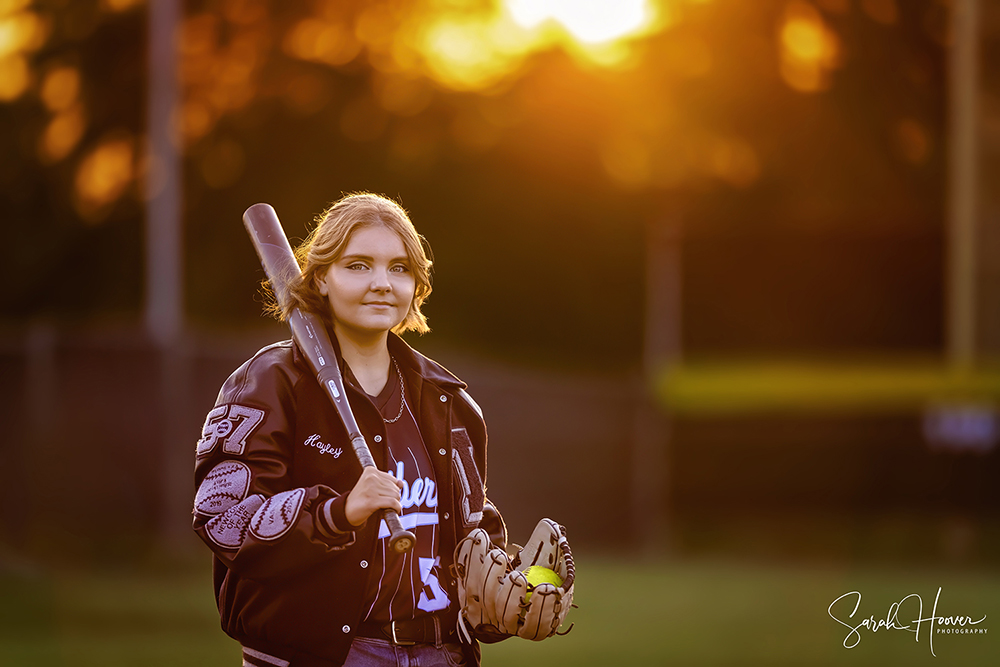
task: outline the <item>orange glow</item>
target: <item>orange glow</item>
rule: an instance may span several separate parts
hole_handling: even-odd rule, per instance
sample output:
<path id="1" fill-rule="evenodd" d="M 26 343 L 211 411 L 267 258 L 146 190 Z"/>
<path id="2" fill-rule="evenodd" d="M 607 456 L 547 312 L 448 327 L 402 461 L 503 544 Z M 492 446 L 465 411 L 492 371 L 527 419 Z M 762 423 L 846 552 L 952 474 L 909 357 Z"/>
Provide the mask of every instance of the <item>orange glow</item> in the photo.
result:
<path id="1" fill-rule="evenodd" d="M 887 25 L 895 24 L 898 19 L 898 9 L 895 0 L 862 0 L 861 5 L 866 14 L 875 21 Z"/>
<path id="2" fill-rule="evenodd" d="M 782 32 L 783 43 L 792 57 L 802 61 L 819 61 L 824 57 L 825 37 L 822 25 L 805 19 L 791 19 L 785 25 Z"/>
<path id="3" fill-rule="evenodd" d="M 360 44 L 347 26 L 314 18 L 309 18 L 301 21 L 287 34 L 283 46 L 286 53 L 303 60 L 326 63 L 334 66 L 343 65 L 353 60 L 360 50 Z"/>
<path id="4" fill-rule="evenodd" d="M 75 67 L 57 67 L 47 73 L 43 80 L 40 93 L 41 100 L 49 110 L 55 112 L 67 109 L 76 103 L 80 90 L 80 73 Z"/>
<path id="5" fill-rule="evenodd" d="M 850 0 L 817 0 L 817 4 L 823 9 L 832 13 L 842 14 L 847 12 L 850 8 Z"/>
<path id="6" fill-rule="evenodd" d="M 184 21 L 180 36 L 180 76 L 184 89 L 184 103 L 177 113 L 180 132 L 185 147 L 189 148 L 212 131 L 219 119 L 227 113 L 243 108 L 252 101 L 257 93 L 258 77 L 272 38 L 266 25 L 253 23 L 263 16 L 255 5 L 237 1 L 228 3 L 224 9 L 228 20 L 246 23 L 235 29 L 218 16 L 208 12 L 188 17 Z"/>
<path id="7" fill-rule="evenodd" d="M 268 11 L 267 4 L 258 0 L 225 0 L 223 6 L 223 12 L 226 18 L 232 23 L 245 25 L 268 20 Z"/>
<path id="8" fill-rule="evenodd" d="M 119 12 L 124 11 L 145 4 L 145 0 L 101 0 L 101 8 L 106 11 Z"/>
<path id="9" fill-rule="evenodd" d="M 916 165 L 923 164 L 927 159 L 930 152 L 930 138 L 928 132 L 921 123 L 911 118 L 905 118 L 899 121 L 895 129 L 895 136 L 897 148 L 904 159 Z"/>
<path id="10" fill-rule="evenodd" d="M 716 141 L 710 156 L 712 170 L 714 175 L 736 187 L 745 188 L 753 184 L 760 177 L 760 166 L 756 153 L 750 145 L 741 140 L 735 139 L 729 141 L 721 140 Z"/>
<path id="11" fill-rule="evenodd" d="M 210 109 L 202 102 L 195 100 L 186 100 L 180 109 L 180 123 L 181 135 L 185 146 L 189 146 L 206 135 L 213 127 L 215 118 Z"/>
<path id="12" fill-rule="evenodd" d="M 498 128 L 492 123 L 476 107 L 468 107 L 457 113 L 450 127 L 450 134 L 459 146 L 472 153 L 488 150 L 497 144 L 500 139 Z"/>
<path id="13" fill-rule="evenodd" d="M 453 0 L 430 2 L 435 11 L 408 11 L 395 6 L 373 5 L 362 11 L 351 25 L 344 22 L 343 13 L 335 11 L 335 2 L 316 2 L 316 15 L 300 21 L 285 35 L 282 44 L 284 51 L 296 58 L 338 66 L 352 61 L 364 47 L 370 64 L 381 73 L 414 75 L 417 71 L 454 90 L 483 91 L 494 89 L 513 78 L 531 54 L 560 47 L 586 64 L 608 67 L 628 66 L 633 56 L 632 41 L 663 28 L 671 17 L 668 3 L 657 3 L 652 0 L 507 0 L 475 4 L 476 10 Z M 381 101 L 396 102 L 396 96 L 379 96 Z"/>
<path id="14" fill-rule="evenodd" d="M 373 53 L 382 53 L 388 51 L 399 34 L 400 13 L 392 7 L 386 4 L 374 4 L 363 11 L 355 20 L 354 31 L 358 40 L 366 44 Z"/>
<path id="15" fill-rule="evenodd" d="M 0 17 L 0 58 L 24 52 L 31 52 L 40 48 L 47 40 L 50 29 L 49 23 L 30 11 L 23 11 Z"/>
<path id="16" fill-rule="evenodd" d="M 511 16 L 517 24 L 528 30 L 534 30 L 551 21 L 568 31 L 573 38 L 585 44 L 601 44 L 640 33 L 651 21 L 653 12 L 648 0 L 507 0 L 505 4 Z"/>
<path id="17" fill-rule="evenodd" d="M 797 90 L 804 92 L 813 92 L 825 89 L 829 84 L 829 71 L 839 66 L 840 50 L 839 39 L 825 24 L 819 12 L 811 5 L 800 1 L 790 2 L 786 8 L 785 17 L 780 33 L 781 57 L 781 74 L 787 84 Z"/>
<path id="18" fill-rule="evenodd" d="M 314 73 L 307 72 L 297 74 L 288 80 L 285 86 L 285 93 L 282 97 L 282 101 L 295 112 L 302 115 L 310 115 L 320 112 L 329 102 L 332 96 L 332 90 L 326 81 Z"/>
<path id="19" fill-rule="evenodd" d="M 421 79 L 399 75 L 386 75 L 376 79 L 374 86 L 375 92 L 382 108 L 399 116 L 412 116 L 418 113 L 428 106 L 432 99 L 432 92 L 427 84 Z"/>
<path id="20" fill-rule="evenodd" d="M 438 157 L 441 150 L 442 144 L 438 131 L 422 127 L 416 127 L 410 124 L 400 124 L 394 128 L 389 147 L 389 164 L 398 169 L 419 169 L 431 166 Z"/>
<path id="21" fill-rule="evenodd" d="M 488 88 L 502 81 L 512 70 L 517 68 L 530 47 L 528 41 L 506 17 L 496 17 L 492 20 L 477 18 L 445 18 L 425 28 L 417 49 L 424 57 L 433 78 L 451 88 L 469 90 Z"/>
<path id="22" fill-rule="evenodd" d="M 207 13 L 190 17 L 184 20 L 181 31 L 180 48 L 183 57 L 193 57 L 209 53 L 214 49 L 218 33 L 218 20 L 216 16 Z"/>
<path id="23" fill-rule="evenodd" d="M 698 78 L 706 75 L 711 71 L 713 61 L 712 54 L 708 46 L 702 39 L 692 36 L 679 36 L 667 44 L 664 51 L 664 64 L 672 71 L 685 78 Z"/>
<path id="24" fill-rule="evenodd" d="M 77 168 L 75 182 L 75 201 L 77 210 L 83 218 L 95 222 L 101 218 L 109 206 L 119 199 L 133 180 L 134 174 L 134 153 L 132 140 L 127 137 L 118 137 L 104 140 L 84 157 Z"/>
<path id="25" fill-rule="evenodd" d="M 11 14 L 24 9 L 30 5 L 33 0 L 0 0 L 0 16 Z"/>
<path id="26" fill-rule="evenodd" d="M 23 56 L 15 55 L 0 58 L 0 101 L 11 101 L 21 96 L 27 89 L 30 82 L 30 73 L 27 61 Z"/>
<path id="27" fill-rule="evenodd" d="M 7 102 L 15 100 L 27 91 L 31 81 L 31 71 L 25 55 L 41 48 L 48 38 L 51 24 L 34 13 L 25 9 L 31 4 L 24 0 L 0 0 L 0 101 Z"/>
<path id="28" fill-rule="evenodd" d="M 435 22 L 422 28 L 415 50 L 422 55 L 433 78 L 450 88 L 470 90 L 487 89 L 503 81 L 519 69 L 525 58 L 532 53 L 560 46 L 577 57 L 590 63 L 611 67 L 627 62 L 630 53 L 628 42 L 659 27 L 656 15 L 646 0 L 576 2 L 566 1 L 528 2 L 524 0 L 507 0 L 501 10 L 491 15 L 443 15 Z"/>
<path id="29" fill-rule="evenodd" d="M 53 118 L 46 127 L 40 139 L 38 149 L 39 158 L 43 163 L 50 164 L 62 160 L 73 150 L 80 140 L 86 127 L 85 117 L 81 107 L 78 105 L 62 111 Z"/>
<path id="30" fill-rule="evenodd" d="M 605 171 L 614 182 L 625 189 L 636 189 L 644 187 L 649 183 L 651 176 L 651 158 L 649 143 L 632 136 L 618 136 L 606 143 L 601 149 L 601 158 Z"/>

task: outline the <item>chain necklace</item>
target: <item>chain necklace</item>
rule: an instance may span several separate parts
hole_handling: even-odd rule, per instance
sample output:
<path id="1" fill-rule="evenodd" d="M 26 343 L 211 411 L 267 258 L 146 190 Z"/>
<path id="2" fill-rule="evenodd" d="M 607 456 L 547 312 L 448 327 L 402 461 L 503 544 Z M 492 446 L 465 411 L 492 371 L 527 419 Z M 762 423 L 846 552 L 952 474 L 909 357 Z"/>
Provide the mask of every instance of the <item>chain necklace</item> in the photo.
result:
<path id="1" fill-rule="evenodd" d="M 399 412 L 396 417 L 390 420 L 383 417 L 383 421 L 388 424 L 394 423 L 399 420 L 406 405 L 405 392 L 402 375 L 397 363 L 394 357 L 392 357 L 393 364 L 397 372 L 400 384 L 400 388 L 401 402 Z"/>

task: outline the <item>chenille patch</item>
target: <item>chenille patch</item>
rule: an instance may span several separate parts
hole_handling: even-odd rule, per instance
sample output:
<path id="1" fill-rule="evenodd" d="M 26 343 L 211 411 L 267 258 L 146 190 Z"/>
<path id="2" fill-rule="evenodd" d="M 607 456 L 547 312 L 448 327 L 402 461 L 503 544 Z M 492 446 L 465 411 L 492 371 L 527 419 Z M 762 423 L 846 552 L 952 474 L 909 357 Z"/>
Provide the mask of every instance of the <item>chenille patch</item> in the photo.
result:
<path id="1" fill-rule="evenodd" d="M 252 517 L 264 502 L 264 498 L 259 495 L 252 495 L 240 503 L 231 507 L 222 514 L 209 521 L 206 525 L 206 531 L 211 540 L 220 546 L 227 549 L 238 549 L 243 543 L 246 538 Z"/>
<path id="2" fill-rule="evenodd" d="M 482 510 L 485 499 L 485 494 L 482 479 L 475 461 L 471 441 L 465 428 L 452 429 L 452 444 L 453 464 L 460 493 L 459 504 L 462 514 L 463 523 L 465 527 L 476 527 L 482 519 Z"/>
<path id="3" fill-rule="evenodd" d="M 202 457 L 211 452 L 219 442 L 223 443 L 222 451 L 227 454 L 240 455 L 244 453 L 249 438 L 266 417 L 266 411 L 257 408 L 236 404 L 218 406 L 209 413 L 203 426 L 202 437 L 197 444 L 197 456 Z"/>
<path id="4" fill-rule="evenodd" d="M 251 533 L 260 540 L 274 540 L 285 534 L 296 522 L 306 494 L 305 489 L 300 488 L 289 491 L 279 493 L 267 499 L 255 514 L 251 522 Z"/>
<path id="5" fill-rule="evenodd" d="M 237 461 L 224 461 L 213 468 L 205 478 L 199 488 L 195 498 L 195 512 L 204 516 L 214 516 L 226 511 L 244 499 L 248 491 L 251 478 L 250 468 L 244 463 Z"/>

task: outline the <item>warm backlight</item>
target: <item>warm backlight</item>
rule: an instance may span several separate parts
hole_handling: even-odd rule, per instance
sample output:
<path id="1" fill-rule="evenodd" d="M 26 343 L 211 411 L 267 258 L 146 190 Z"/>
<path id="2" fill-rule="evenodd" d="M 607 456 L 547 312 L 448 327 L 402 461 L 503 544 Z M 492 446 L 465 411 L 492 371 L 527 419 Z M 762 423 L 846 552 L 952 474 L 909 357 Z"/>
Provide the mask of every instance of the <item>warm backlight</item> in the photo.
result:
<path id="1" fill-rule="evenodd" d="M 629 42 L 662 26 L 665 10 L 659 4 L 656 10 L 650 0 L 504 0 L 493 12 L 478 14 L 442 14 L 416 31 L 422 37 L 413 45 L 428 65 L 432 76 L 439 82 L 453 88 L 466 89 L 484 89 L 503 80 L 520 69 L 526 57 L 535 52 L 560 47 L 580 58 L 604 66 L 615 66 L 627 59 Z"/>
<path id="2" fill-rule="evenodd" d="M 526 29 L 535 29 L 543 26 L 548 22 L 561 26 L 575 39 L 584 44 L 601 44 L 633 35 L 644 30 L 651 20 L 652 13 L 648 0 L 507 0 L 506 6 L 515 22 Z"/>

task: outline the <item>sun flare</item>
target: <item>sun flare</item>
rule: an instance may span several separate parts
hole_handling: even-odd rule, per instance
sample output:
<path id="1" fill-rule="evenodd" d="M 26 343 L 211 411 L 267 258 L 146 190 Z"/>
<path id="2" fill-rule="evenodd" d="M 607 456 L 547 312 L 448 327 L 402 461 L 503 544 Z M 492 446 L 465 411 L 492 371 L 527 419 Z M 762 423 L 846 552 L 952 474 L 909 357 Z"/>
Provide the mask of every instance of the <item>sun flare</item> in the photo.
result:
<path id="1" fill-rule="evenodd" d="M 517 24 L 529 30 L 541 27 L 548 21 L 563 27 L 573 38 L 584 44 L 603 44 L 639 33 L 652 21 L 652 10 L 648 0 L 507 0 L 505 4 L 512 17 Z"/>
<path id="2" fill-rule="evenodd" d="M 450 87 L 465 89 L 484 89 L 496 84 L 519 70 L 526 57 L 532 53 L 561 47 L 583 61 L 602 66 L 614 67 L 625 62 L 630 54 L 630 42 L 663 27 L 667 13 L 662 5 L 654 5 L 653 0 L 502 0 L 493 12 L 477 14 L 443 14 L 415 32 L 422 36 L 416 50 L 426 59 L 434 79 Z"/>

